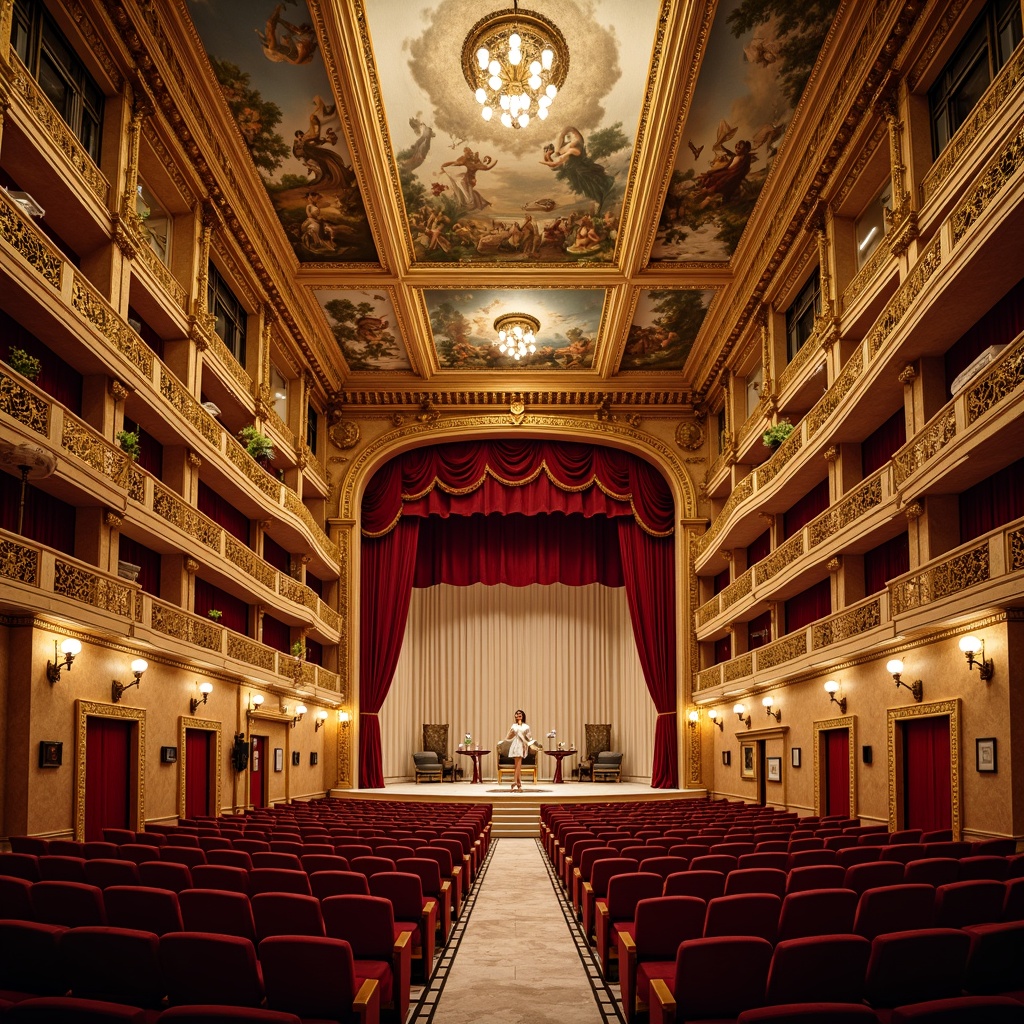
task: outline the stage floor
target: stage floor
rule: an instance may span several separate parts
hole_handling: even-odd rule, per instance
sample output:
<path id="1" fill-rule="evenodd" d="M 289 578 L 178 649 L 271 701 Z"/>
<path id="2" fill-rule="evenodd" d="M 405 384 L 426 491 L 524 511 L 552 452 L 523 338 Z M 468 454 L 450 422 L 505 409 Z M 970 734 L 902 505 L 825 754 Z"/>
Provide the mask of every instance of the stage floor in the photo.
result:
<path id="1" fill-rule="evenodd" d="M 632 782 L 569 782 L 554 785 L 550 780 L 542 780 L 535 784 L 524 782 L 522 793 L 511 793 L 509 784 L 499 786 L 496 781 L 491 780 L 476 784 L 464 781 L 439 783 L 429 782 L 417 784 L 411 781 L 389 783 L 382 789 L 331 790 L 331 796 L 373 800 L 390 799 L 465 802 L 493 802 L 498 799 L 509 802 L 521 801 L 546 803 L 605 802 L 691 798 L 704 798 L 708 792 L 704 789 L 652 789 L 649 784 Z"/>

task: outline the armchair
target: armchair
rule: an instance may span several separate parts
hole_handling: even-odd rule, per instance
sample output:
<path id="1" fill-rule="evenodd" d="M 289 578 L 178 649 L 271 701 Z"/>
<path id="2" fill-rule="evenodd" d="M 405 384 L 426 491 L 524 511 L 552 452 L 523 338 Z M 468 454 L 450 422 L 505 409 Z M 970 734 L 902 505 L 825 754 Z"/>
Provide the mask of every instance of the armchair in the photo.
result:
<path id="1" fill-rule="evenodd" d="M 594 779 L 593 766 L 597 753 L 611 749 L 611 724 L 585 724 L 585 743 L 584 747 L 585 757 L 580 758 L 578 770 L 580 781 L 586 778 Z"/>
<path id="2" fill-rule="evenodd" d="M 593 781 L 603 780 L 617 782 L 621 780 L 621 766 L 624 753 L 605 750 L 596 754 L 592 767 Z"/>
<path id="3" fill-rule="evenodd" d="M 514 779 L 514 760 L 509 756 L 510 740 L 504 739 L 497 744 L 497 773 L 498 785 L 502 784 L 504 775 Z M 537 752 L 536 748 L 531 748 L 527 756 L 523 758 L 521 768 L 521 777 L 525 778 L 532 775 L 532 780 L 535 784 L 538 780 L 537 773 Z"/>
<path id="4" fill-rule="evenodd" d="M 449 755 L 448 748 L 449 727 L 448 723 L 438 724 L 430 724 L 424 723 L 422 727 L 422 747 L 424 751 L 433 751 L 437 756 L 442 768 L 442 780 L 447 777 L 454 783 L 457 775 L 461 775 L 461 769 L 454 764 L 454 759 Z"/>
<path id="5" fill-rule="evenodd" d="M 442 765 L 435 752 L 431 751 L 413 752 L 415 779 L 417 784 L 423 779 L 430 781 L 442 781 Z"/>

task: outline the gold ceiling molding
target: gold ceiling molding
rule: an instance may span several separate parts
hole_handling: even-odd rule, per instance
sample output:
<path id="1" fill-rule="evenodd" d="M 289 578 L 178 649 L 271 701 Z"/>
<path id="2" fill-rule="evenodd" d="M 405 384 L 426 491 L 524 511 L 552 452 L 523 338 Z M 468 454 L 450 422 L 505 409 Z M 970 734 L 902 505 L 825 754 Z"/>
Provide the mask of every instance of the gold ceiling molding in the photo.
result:
<path id="1" fill-rule="evenodd" d="M 562 406 L 574 408 L 580 406 L 597 406 L 609 399 L 614 404 L 665 408 L 666 414 L 675 416 L 690 409 L 692 394 L 687 390 L 631 391 L 615 390 L 611 391 L 562 389 L 556 390 L 516 390 L 452 389 L 428 391 L 418 390 L 347 390 L 344 395 L 346 407 L 391 409 L 422 405 L 427 400 L 435 405 L 458 408 L 478 406 L 484 411 L 490 408 L 507 408 L 511 402 L 520 399 L 532 407 Z"/>

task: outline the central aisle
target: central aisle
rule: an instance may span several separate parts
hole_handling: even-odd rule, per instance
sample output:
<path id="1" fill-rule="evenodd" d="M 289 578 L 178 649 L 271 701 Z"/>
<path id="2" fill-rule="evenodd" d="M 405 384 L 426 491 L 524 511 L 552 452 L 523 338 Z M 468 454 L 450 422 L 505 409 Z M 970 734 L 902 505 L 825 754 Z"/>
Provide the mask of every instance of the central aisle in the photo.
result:
<path id="1" fill-rule="evenodd" d="M 440 986 L 433 1014 L 422 1004 L 415 1016 L 416 1022 L 431 1020 L 433 1024 L 462 1024 L 499 1019 L 508 1024 L 597 1024 L 622 1021 L 614 994 L 604 986 L 588 947 L 583 947 L 580 930 L 567 921 L 563 899 L 556 893 L 546 860 L 536 839 L 495 839 L 468 921 L 446 976 L 443 961 L 426 1002 Z"/>

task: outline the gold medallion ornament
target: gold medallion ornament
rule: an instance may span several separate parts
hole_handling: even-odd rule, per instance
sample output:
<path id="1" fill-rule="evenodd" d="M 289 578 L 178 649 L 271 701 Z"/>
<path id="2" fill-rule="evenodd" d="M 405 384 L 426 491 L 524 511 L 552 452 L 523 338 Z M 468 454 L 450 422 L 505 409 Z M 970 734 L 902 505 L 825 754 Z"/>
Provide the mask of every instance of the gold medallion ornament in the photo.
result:
<path id="1" fill-rule="evenodd" d="M 692 420 L 686 420 L 679 423 L 676 429 L 675 438 L 677 445 L 684 450 L 695 451 L 703 445 L 704 439 L 704 432 L 700 425 Z"/>
<path id="2" fill-rule="evenodd" d="M 331 427 L 329 433 L 331 442 L 337 447 L 344 450 L 351 449 L 359 442 L 361 435 L 359 426 L 351 421 L 343 421 Z"/>

